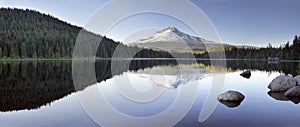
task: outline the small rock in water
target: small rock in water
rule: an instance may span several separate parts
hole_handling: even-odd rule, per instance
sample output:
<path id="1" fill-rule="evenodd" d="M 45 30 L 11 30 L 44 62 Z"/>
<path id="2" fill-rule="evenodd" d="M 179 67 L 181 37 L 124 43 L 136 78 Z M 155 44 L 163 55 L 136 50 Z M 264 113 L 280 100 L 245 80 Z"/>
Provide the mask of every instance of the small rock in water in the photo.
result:
<path id="1" fill-rule="evenodd" d="M 219 102 L 225 105 L 230 108 L 234 108 L 239 106 L 241 103 L 241 101 L 225 101 L 219 100 Z"/>
<path id="2" fill-rule="evenodd" d="M 248 70 L 240 74 L 242 76 L 245 78 L 249 79 L 251 76 L 251 72 Z"/>
<path id="3" fill-rule="evenodd" d="M 293 87 L 284 93 L 285 96 L 289 97 L 293 97 L 300 96 L 300 86 L 295 86 Z"/>
<path id="4" fill-rule="evenodd" d="M 284 75 L 281 75 L 272 80 L 268 87 L 270 90 L 271 91 L 286 91 L 295 86 L 296 86 L 296 80 L 292 77 Z"/>
<path id="5" fill-rule="evenodd" d="M 300 85 L 300 75 L 298 75 L 293 78 L 296 80 L 296 83 L 299 87 Z"/>
<path id="6" fill-rule="evenodd" d="M 224 101 L 235 102 L 235 101 L 239 102 L 243 101 L 245 97 L 244 96 L 243 94 L 237 91 L 230 90 L 226 92 L 219 95 L 218 98 L 219 101 Z"/>

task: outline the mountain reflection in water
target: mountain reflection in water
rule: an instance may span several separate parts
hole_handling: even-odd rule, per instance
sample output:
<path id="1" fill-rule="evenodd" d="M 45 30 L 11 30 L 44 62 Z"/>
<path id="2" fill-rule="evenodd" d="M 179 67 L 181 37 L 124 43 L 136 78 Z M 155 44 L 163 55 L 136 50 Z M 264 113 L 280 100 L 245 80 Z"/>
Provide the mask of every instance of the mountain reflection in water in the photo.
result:
<path id="1" fill-rule="evenodd" d="M 44 105 L 47 105 L 56 100 L 58 100 L 70 94 L 79 90 L 83 90 L 87 87 L 95 83 L 86 84 L 77 90 L 74 88 L 72 76 L 72 61 L 34 61 L 32 62 L 2 62 L 0 65 L 0 111 L 4 112 L 28 109 L 36 109 Z M 177 62 L 172 60 L 134 60 L 130 62 L 129 70 L 119 70 L 112 76 L 111 69 L 111 61 L 107 60 L 98 60 L 95 64 L 97 82 L 101 82 L 111 78 L 115 75 L 120 75 L 125 72 L 129 71 L 143 77 L 149 78 L 154 84 L 171 89 L 176 89 L 178 86 L 194 80 L 198 80 L 204 77 L 217 73 L 220 68 L 216 67 L 210 66 L 210 61 L 198 61 L 198 64 L 186 62 L 186 65 L 177 65 Z M 227 61 L 227 68 L 223 68 L 222 72 L 233 72 L 237 70 L 257 70 L 269 72 L 278 72 L 288 74 L 296 75 L 300 73 L 300 69 L 299 63 L 293 62 L 270 65 L 264 61 Z M 161 76 L 162 75 L 164 76 L 164 80 L 160 80 Z M 184 71 L 180 70 L 180 67 L 184 68 Z M 81 61 L 83 65 L 86 62 Z M 199 73 L 195 70 L 199 69 Z"/>
<path id="2" fill-rule="evenodd" d="M 189 65 L 179 64 L 181 65 L 171 66 L 159 66 L 151 68 L 144 69 L 134 72 L 135 74 L 136 75 L 140 77 L 149 79 L 152 83 L 158 86 L 173 90 L 174 90 L 181 85 L 183 85 L 191 81 L 196 81 L 208 76 L 223 72 L 224 69 L 213 69 L 203 64 L 187 64 Z"/>

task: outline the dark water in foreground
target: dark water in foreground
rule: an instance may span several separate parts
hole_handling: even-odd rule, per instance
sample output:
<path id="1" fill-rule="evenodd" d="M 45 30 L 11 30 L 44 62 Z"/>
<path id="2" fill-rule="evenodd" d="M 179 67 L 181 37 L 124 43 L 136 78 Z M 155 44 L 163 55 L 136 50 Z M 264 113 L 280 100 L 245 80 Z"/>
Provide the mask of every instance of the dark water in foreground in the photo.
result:
<path id="1" fill-rule="evenodd" d="M 227 68 L 211 66 L 209 61 L 200 61 L 197 63 L 182 62 L 186 64 L 177 65 L 177 61 L 157 60 L 149 60 L 131 61 L 130 66 L 123 68 L 118 68 L 112 67 L 111 62 L 102 60 L 95 63 L 96 81 L 91 80 L 83 72 L 78 86 L 74 87 L 74 83 L 72 73 L 72 61 L 46 61 L 24 62 L 4 62 L 0 64 L 0 127 L 83 127 L 95 127 L 100 126 L 96 123 L 102 120 L 103 125 L 124 126 L 129 125 L 132 119 L 135 123 L 146 121 L 152 124 L 144 124 L 144 126 L 151 126 L 156 124 L 165 125 L 186 126 L 203 126 L 207 127 L 224 126 L 247 126 L 251 127 L 256 126 L 280 126 L 298 127 L 300 123 L 299 119 L 300 115 L 299 104 L 299 100 L 286 98 L 280 93 L 268 93 L 267 85 L 277 76 L 283 74 L 289 74 L 294 76 L 300 73 L 300 63 L 296 62 L 283 62 L 276 64 L 269 64 L 263 61 L 227 61 Z M 244 94 L 246 98 L 241 104 L 236 107 L 232 108 L 218 102 L 215 109 L 205 122 L 199 123 L 199 115 L 209 93 L 211 86 L 221 84 L 213 84 L 213 80 L 219 79 L 213 76 L 224 76 L 225 81 L 222 92 L 226 91 L 230 89 L 239 91 Z M 117 112 L 129 119 L 120 119 L 116 117 L 108 112 L 104 112 L 95 116 L 90 112 L 89 102 L 98 103 L 102 106 L 95 105 L 92 109 L 103 111 L 110 111 L 102 104 L 108 104 Z M 252 70 L 252 75 L 249 79 L 243 78 L 239 74 L 245 70 Z M 97 94 L 93 94 L 96 90 L 105 100 L 99 100 L 100 96 L 92 96 Z M 85 62 L 77 61 L 76 65 L 85 64 Z M 185 95 L 181 94 L 183 90 L 189 93 Z M 82 67 L 81 70 L 85 70 L 84 66 L 73 66 L 74 67 Z M 166 115 L 160 115 L 166 112 Z M 169 110 L 171 113 L 167 114 Z"/>

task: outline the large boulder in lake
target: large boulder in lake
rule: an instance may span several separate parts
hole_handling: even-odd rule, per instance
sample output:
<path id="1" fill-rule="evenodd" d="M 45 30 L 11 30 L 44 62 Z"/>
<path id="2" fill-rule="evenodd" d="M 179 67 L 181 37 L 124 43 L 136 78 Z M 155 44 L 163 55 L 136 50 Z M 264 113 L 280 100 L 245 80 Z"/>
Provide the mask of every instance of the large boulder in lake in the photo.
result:
<path id="1" fill-rule="evenodd" d="M 268 87 L 270 90 L 271 91 L 286 91 L 295 86 L 296 86 L 296 80 L 292 77 L 285 75 L 281 75 L 272 80 Z"/>
<path id="2" fill-rule="evenodd" d="M 285 96 L 290 97 L 295 97 L 300 96 L 300 86 L 295 86 L 293 87 L 284 93 Z"/>
<path id="3" fill-rule="evenodd" d="M 219 95 L 218 98 L 219 101 L 236 102 L 240 102 L 244 100 L 245 96 L 241 93 L 237 91 L 230 90 L 226 92 Z"/>
<path id="4" fill-rule="evenodd" d="M 240 74 L 242 76 L 245 78 L 249 79 L 251 76 L 251 72 L 248 70 Z"/>
<path id="5" fill-rule="evenodd" d="M 293 78 L 296 80 L 296 83 L 299 87 L 300 85 L 300 75 L 298 75 Z"/>

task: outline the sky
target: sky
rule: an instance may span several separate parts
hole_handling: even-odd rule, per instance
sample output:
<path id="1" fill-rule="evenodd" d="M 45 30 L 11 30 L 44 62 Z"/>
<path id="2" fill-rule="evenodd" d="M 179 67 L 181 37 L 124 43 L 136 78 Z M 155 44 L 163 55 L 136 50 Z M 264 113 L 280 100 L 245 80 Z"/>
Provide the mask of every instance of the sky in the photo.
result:
<path id="1" fill-rule="evenodd" d="M 277 46 L 293 39 L 294 35 L 300 35 L 300 18 L 299 14 L 300 10 L 299 6 L 300 2 L 299 0 L 189 0 L 204 12 L 214 26 L 219 35 L 222 42 L 239 45 L 247 45 L 266 46 L 269 42 L 273 45 Z M 92 16 L 101 8 L 111 2 L 110 0 L 85 0 L 84 2 L 79 0 L 0 0 L 0 7 L 6 7 L 27 8 L 37 10 L 43 13 L 49 14 L 62 20 L 78 26 L 84 27 L 89 21 Z M 177 20 L 173 17 L 157 14 L 146 13 L 134 15 L 122 20 L 118 23 L 105 35 L 117 41 L 124 41 L 129 42 L 148 36 L 147 34 L 169 26 L 175 26 L 180 30 L 189 34 L 194 35 L 196 34 L 185 24 Z M 122 11 L 118 8 L 114 8 L 112 14 Z M 208 35 L 203 34 L 201 37 L 210 40 Z M 143 34 L 136 34 L 140 31 L 147 31 Z M 170 8 L 167 3 L 160 6 L 165 6 Z M 129 3 L 127 3 L 135 7 L 135 3 Z M 148 6 L 146 5 L 136 5 L 137 6 Z M 188 14 L 192 16 L 195 14 Z"/>

